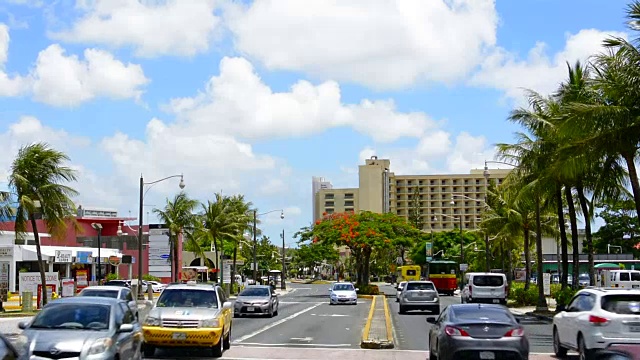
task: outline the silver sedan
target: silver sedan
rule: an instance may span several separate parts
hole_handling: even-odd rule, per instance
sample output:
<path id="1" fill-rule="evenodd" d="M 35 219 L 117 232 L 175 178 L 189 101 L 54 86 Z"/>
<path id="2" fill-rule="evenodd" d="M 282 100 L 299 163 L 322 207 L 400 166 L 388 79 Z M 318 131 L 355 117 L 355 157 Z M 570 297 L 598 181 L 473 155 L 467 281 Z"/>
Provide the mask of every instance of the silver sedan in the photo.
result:
<path id="1" fill-rule="evenodd" d="M 523 328 L 505 306 L 489 304 L 455 304 L 447 307 L 437 319 L 432 317 L 427 318 L 427 322 L 434 324 L 429 331 L 429 360 L 446 360 L 471 358 L 485 360 L 506 359 L 528 359 L 529 353 L 529 343 Z"/>
<path id="2" fill-rule="evenodd" d="M 266 315 L 270 317 L 277 316 L 278 312 L 279 302 L 277 295 L 270 286 L 262 285 L 251 285 L 246 288 L 240 293 L 235 301 L 234 308 L 234 317 L 239 317 L 245 315 Z"/>

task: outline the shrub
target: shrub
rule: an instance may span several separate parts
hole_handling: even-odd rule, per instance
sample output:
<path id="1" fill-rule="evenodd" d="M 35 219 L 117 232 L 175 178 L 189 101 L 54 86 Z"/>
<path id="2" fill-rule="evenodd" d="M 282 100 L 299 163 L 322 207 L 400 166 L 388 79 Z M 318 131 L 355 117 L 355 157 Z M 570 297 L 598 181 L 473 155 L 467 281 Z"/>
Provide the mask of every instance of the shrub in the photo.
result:
<path id="1" fill-rule="evenodd" d="M 577 290 L 570 287 L 567 287 L 563 290 L 558 290 L 555 295 L 553 297 L 556 302 L 557 307 L 560 311 L 560 309 L 564 309 L 569 302 L 573 297 L 577 291 Z"/>
<path id="2" fill-rule="evenodd" d="M 161 279 L 155 276 L 153 276 L 149 274 L 144 274 L 143 276 L 143 280 L 148 281 L 152 281 L 161 282 Z"/>
<path id="3" fill-rule="evenodd" d="M 118 275 L 114 273 L 111 273 L 109 274 L 105 277 L 106 282 L 107 281 L 117 280 L 119 279 Z"/>
<path id="4" fill-rule="evenodd" d="M 377 285 L 355 285 L 355 287 L 359 289 L 357 294 L 364 295 L 379 295 L 379 289 Z"/>
<path id="5" fill-rule="evenodd" d="M 513 282 L 509 290 L 509 294 L 508 298 L 514 301 L 517 306 L 531 306 L 536 305 L 538 297 L 538 290 L 536 286 L 530 286 L 528 290 L 525 290 L 524 283 L 519 283 Z"/>

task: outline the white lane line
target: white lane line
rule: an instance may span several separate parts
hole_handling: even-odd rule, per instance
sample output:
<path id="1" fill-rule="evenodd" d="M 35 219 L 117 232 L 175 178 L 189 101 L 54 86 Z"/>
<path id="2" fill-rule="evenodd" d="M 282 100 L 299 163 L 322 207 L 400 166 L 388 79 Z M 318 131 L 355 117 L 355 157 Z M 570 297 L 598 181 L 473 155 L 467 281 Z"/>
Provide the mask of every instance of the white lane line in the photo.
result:
<path id="1" fill-rule="evenodd" d="M 314 305 L 306 308 L 285 318 L 282 319 L 267 325 L 260 329 L 252 333 L 243 336 L 232 342 L 236 344 L 260 334 L 274 327 L 292 319 L 297 317 L 302 314 L 307 312 L 321 305 L 321 302 Z"/>
<path id="2" fill-rule="evenodd" d="M 279 304 L 322 304 L 326 302 L 305 302 L 287 301 L 280 301 Z"/>
<path id="3" fill-rule="evenodd" d="M 417 353 L 428 354 L 428 351 L 424 350 L 411 350 L 389 349 L 379 349 L 375 351 L 378 352 L 403 353 Z M 291 349 L 290 344 L 278 345 L 273 344 L 273 346 L 267 346 L 269 347 L 276 348 L 284 350 Z M 358 348 L 345 348 L 339 350 L 344 351 L 354 351 L 367 352 L 370 350 Z M 554 353 L 548 352 L 530 352 L 530 355 L 554 355 Z M 240 348 L 263 347 L 268 347 L 266 346 L 243 346 L 249 343 L 242 343 L 244 344 L 234 346 Z M 223 357 L 222 359 L 245 359 L 243 358 L 229 358 Z M 327 348 L 317 347 L 318 350 L 325 350 Z M 260 358 L 260 360 L 271 360 L 269 359 L 264 359 Z M 311 346 L 318 344 L 309 344 Z M 311 350 L 315 348 L 307 348 Z M 257 358 L 250 358 L 255 360 Z"/>
<path id="4" fill-rule="evenodd" d="M 326 348 L 350 347 L 355 346 L 351 344 L 315 344 L 293 343 L 282 343 L 278 344 L 260 343 L 243 343 L 235 347 L 283 347 L 287 348 L 302 347 Z"/>

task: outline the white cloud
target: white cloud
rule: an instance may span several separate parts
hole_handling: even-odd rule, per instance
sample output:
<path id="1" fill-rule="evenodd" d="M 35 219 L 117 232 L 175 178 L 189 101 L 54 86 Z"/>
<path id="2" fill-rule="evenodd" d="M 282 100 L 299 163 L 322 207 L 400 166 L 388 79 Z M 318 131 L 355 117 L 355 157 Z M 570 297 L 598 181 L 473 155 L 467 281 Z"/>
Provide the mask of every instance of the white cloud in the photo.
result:
<path id="1" fill-rule="evenodd" d="M 250 63 L 242 58 L 225 58 L 220 63 L 220 74 L 211 78 L 205 90 L 192 98 L 173 99 L 167 109 L 176 114 L 181 121 L 188 122 L 193 126 L 207 128 L 215 128 L 216 133 L 223 133 L 250 139 L 282 137 L 297 137 L 320 133 L 326 129 L 348 125 L 360 133 L 371 136 L 375 141 L 388 142 L 404 137 L 418 137 L 427 130 L 435 126 L 435 122 L 422 113 L 404 113 L 398 112 L 393 101 L 389 100 L 376 101 L 364 100 L 357 104 L 342 104 L 340 86 L 331 80 L 316 86 L 305 80 L 299 81 L 292 86 L 289 92 L 276 93 L 267 85 L 263 83 Z"/>
<path id="2" fill-rule="evenodd" d="M 495 45 L 498 17 L 493 0 L 440 0 L 374 1 L 364 0 L 341 2 L 337 1 L 259 0 L 248 6 L 232 8 L 225 13 L 228 25 L 235 37 L 235 44 L 238 50 L 253 59 L 257 59 L 269 69 L 302 71 L 325 78 L 354 82 L 377 88 L 398 88 L 425 81 L 450 82 L 462 79 L 481 62 L 485 48 Z"/>
<path id="3" fill-rule="evenodd" d="M 73 107 L 99 97 L 106 97 L 114 99 L 125 99 L 130 98 L 139 100 L 143 92 L 143 87 L 150 81 L 145 77 L 142 67 L 136 64 L 126 64 L 114 58 L 113 54 L 97 49 L 85 49 L 84 54 L 84 59 L 80 59 L 75 55 L 66 55 L 64 49 L 59 44 L 52 44 L 40 52 L 29 74 L 25 76 L 7 74 L 4 70 L 9 54 L 10 36 L 7 25 L 0 23 L 0 96 L 11 97 L 29 94 L 33 95 L 34 100 L 55 106 Z"/>
<path id="4" fill-rule="evenodd" d="M 195 1 L 185 0 L 147 1 L 113 0 L 80 1 L 78 9 L 86 13 L 66 31 L 50 34 L 54 39 L 77 43 L 92 43 L 117 47 L 130 46 L 134 48 L 137 55 L 147 57 L 162 55 L 176 55 L 191 56 L 207 51 L 221 20 L 215 15 L 216 0 L 201 0 Z"/>
<path id="5" fill-rule="evenodd" d="M 55 106 L 65 106 L 72 107 L 101 96 L 117 99 L 124 99 L 131 98 L 139 100 L 142 93 L 142 89 L 149 81 L 145 76 L 140 65 L 122 63 L 107 52 L 95 49 L 87 49 L 84 53 L 84 62 L 74 55 L 66 56 L 64 50 L 59 45 L 55 44 L 40 52 L 34 69 L 32 73 L 33 81 L 33 92 L 36 100 Z"/>
<path id="6" fill-rule="evenodd" d="M 496 48 L 494 52 L 484 60 L 479 72 L 474 75 L 470 81 L 471 85 L 495 88 L 503 91 L 506 97 L 522 102 L 524 94 L 524 89 L 531 89 L 546 95 L 552 93 L 567 76 L 567 61 L 571 66 L 578 60 L 584 63 L 593 55 L 603 51 L 602 41 L 609 36 L 617 36 L 626 38 L 626 34 L 612 31 L 602 31 L 594 29 L 584 29 L 575 34 L 568 34 L 564 49 L 552 56 L 547 54 L 545 43 L 540 42 L 530 50 L 526 59 L 519 59 L 517 55 L 509 52 L 502 48 Z"/>

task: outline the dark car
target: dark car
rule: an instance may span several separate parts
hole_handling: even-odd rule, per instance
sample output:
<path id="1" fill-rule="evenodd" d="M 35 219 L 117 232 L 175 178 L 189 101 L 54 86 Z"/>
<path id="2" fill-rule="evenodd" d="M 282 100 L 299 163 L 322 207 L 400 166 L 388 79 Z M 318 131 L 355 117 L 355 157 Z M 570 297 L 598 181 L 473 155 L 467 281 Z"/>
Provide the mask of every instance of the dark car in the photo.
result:
<path id="1" fill-rule="evenodd" d="M 601 360 L 640 360 L 640 344 L 616 344 L 612 345 L 605 350 L 599 351 L 596 355 L 596 359 Z"/>
<path id="2" fill-rule="evenodd" d="M 434 324 L 429 331 L 429 350 L 430 360 L 475 359 L 485 360 L 504 359 L 528 359 L 529 351 L 529 343 L 523 328 L 511 313 L 508 308 L 502 305 L 486 304 L 453 304 L 444 309 L 438 318 L 428 317 L 427 322 Z"/>
<path id="3" fill-rule="evenodd" d="M 21 354 L 19 352 L 10 341 L 4 334 L 0 334 L 0 360 L 15 360 L 19 359 Z"/>

